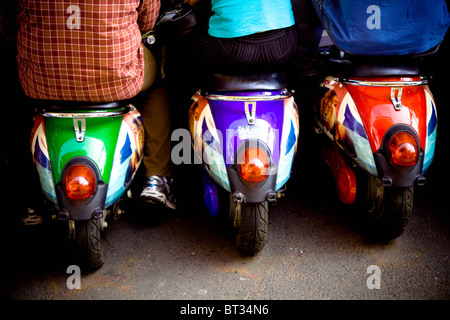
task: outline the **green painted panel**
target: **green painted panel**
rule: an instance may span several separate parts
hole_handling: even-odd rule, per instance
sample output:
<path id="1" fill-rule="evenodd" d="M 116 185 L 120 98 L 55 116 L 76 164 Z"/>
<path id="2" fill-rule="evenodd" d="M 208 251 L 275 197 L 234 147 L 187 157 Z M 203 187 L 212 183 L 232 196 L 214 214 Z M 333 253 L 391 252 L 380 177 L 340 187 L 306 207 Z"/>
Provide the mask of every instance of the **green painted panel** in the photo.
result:
<path id="1" fill-rule="evenodd" d="M 76 138 L 73 118 L 45 118 L 45 128 L 49 154 L 54 184 L 56 185 L 60 179 L 63 167 L 71 159 L 78 156 L 85 156 L 90 158 L 97 164 L 102 178 L 104 182 L 109 183 L 114 154 L 123 116 L 113 116 L 115 117 L 91 118 L 85 118 L 86 128 L 84 141 L 78 142 Z"/>

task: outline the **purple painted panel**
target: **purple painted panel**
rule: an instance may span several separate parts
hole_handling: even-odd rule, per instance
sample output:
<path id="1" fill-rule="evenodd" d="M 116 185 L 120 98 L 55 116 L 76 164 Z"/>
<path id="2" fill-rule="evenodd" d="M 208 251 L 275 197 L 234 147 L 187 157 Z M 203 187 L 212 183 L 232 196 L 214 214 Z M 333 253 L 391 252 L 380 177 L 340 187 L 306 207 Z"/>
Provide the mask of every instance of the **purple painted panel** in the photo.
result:
<path id="1" fill-rule="evenodd" d="M 280 156 L 280 143 L 281 139 L 284 113 L 284 100 L 251 101 L 227 100 L 209 100 L 211 110 L 217 130 L 220 132 L 226 147 L 223 151 L 225 162 L 227 167 L 233 163 L 235 152 L 238 146 L 247 139 L 252 138 L 257 138 L 266 143 L 272 153 L 272 159 L 276 165 L 278 165 Z M 249 124 L 245 111 L 246 102 L 251 103 L 250 112 L 252 107 L 256 107 L 255 120 L 255 124 Z M 266 92 L 259 93 L 251 92 L 246 94 L 241 93 L 241 95 L 245 95 L 266 96 L 280 93 Z M 233 97 L 239 94 L 233 93 Z"/>

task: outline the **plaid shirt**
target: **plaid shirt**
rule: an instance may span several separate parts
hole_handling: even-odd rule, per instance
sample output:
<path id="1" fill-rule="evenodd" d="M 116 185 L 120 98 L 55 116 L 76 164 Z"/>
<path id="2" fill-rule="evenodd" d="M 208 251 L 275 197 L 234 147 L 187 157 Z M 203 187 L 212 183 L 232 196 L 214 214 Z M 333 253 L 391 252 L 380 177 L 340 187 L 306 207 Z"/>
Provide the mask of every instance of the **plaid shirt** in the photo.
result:
<path id="1" fill-rule="evenodd" d="M 26 94 L 30 97 L 38 99 L 102 102 L 121 100 L 133 97 L 139 92 L 143 84 L 144 71 L 143 48 L 141 44 L 141 33 L 149 31 L 154 27 L 161 5 L 159 0 L 19 0 L 19 8 L 18 21 L 20 26 L 18 36 L 18 69 L 20 82 Z"/>

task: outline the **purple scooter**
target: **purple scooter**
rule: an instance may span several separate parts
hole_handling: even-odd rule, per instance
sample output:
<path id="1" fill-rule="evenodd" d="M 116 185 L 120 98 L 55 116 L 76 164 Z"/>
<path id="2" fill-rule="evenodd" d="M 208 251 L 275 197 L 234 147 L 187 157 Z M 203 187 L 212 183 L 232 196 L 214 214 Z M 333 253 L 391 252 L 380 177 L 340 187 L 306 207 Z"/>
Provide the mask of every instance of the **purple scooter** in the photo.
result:
<path id="1" fill-rule="evenodd" d="M 290 174 L 296 152 L 299 132 L 299 120 L 298 111 L 291 91 L 287 90 L 287 84 L 284 74 L 275 72 L 253 74 L 214 74 L 208 86 L 196 92 L 192 98 L 193 102 L 189 111 L 189 124 L 194 151 L 201 161 L 206 172 L 204 179 L 204 200 L 211 216 L 217 216 L 220 208 L 229 208 L 229 216 L 236 230 L 236 245 L 244 255 L 253 255 L 263 248 L 267 240 L 269 202 L 275 202 L 281 197 Z M 222 192 L 230 194 L 226 200 L 219 197 Z M 217 185 L 224 190 L 218 190 Z"/>

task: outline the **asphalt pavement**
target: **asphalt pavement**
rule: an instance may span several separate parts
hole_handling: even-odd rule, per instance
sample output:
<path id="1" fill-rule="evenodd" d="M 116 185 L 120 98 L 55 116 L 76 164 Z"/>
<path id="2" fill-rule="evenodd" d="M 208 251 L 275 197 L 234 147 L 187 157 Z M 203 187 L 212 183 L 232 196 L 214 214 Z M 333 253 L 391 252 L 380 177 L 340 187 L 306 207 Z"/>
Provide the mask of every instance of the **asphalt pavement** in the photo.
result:
<path id="1" fill-rule="evenodd" d="M 388 244 L 378 244 L 367 240 L 344 206 L 338 204 L 331 179 L 312 179 L 311 175 L 296 175 L 283 199 L 270 208 L 268 241 L 264 249 L 254 257 L 243 257 L 235 247 L 229 227 L 223 220 L 209 218 L 202 204 L 200 188 L 188 180 L 197 176 L 199 166 L 189 168 L 183 187 L 192 186 L 180 199 L 180 208 L 177 212 L 149 209 L 128 205 L 128 211 L 117 220 L 109 219 L 103 240 L 106 250 L 106 264 L 97 271 L 80 275 L 80 289 L 69 289 L 68 282 L 72 273 L 66 269 L 72 264 L 65 242 L 55 230 L 55 222 L 25 230 L 11 226 L 6 227 L 14 231 L 9 242 L 2 242 L 6 259 L 2 264 L 7 270 L 5 298 L 15 300 L 73 300 L 114 299 L 211 300 L 222 299 L 243 300 L 364 299 L 422 299 L 445 300 L 450 298 L 450 249 L 448 208 L 443 208 L 445 192 L 435 185 L 426 186 L 416 191 L 414 213 L 407 229 L 400 237 Z M 373 265 L 378 271 L 378 289 L 375 285 Z M 435 174 L 431 182 L 439 182 L 439 174 Z M 317 177 L 327 177 L 326 172 Z"/>

